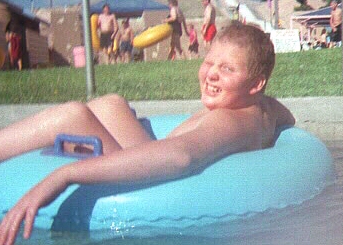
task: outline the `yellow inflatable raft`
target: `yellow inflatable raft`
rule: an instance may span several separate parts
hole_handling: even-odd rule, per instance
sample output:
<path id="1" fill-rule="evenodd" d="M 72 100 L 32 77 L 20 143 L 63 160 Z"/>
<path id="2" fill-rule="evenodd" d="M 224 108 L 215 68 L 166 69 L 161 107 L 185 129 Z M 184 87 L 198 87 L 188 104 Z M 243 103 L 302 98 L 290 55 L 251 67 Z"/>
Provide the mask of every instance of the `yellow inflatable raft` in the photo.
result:
<path id="1" fill-rule="evenodd" d="M 92 45 L 93 47 L 96 51 L 100 49 L 100 41 L 99 37 L 97 33 L 98 18 L 98 14 L 93 14 L 91 17 L 91 33 Z"/>
<path id="2" fill-rule="evenodd" d="M 150 27 L 139 35 L 134 38 L 133 42 L 133 46 L 141 49 L 149 47 L 157 43 L 162 41 L 170 36 L 172 32 L 172 26 L 166 23 L 164 24 L 157 25 L 153 27 Z"/>

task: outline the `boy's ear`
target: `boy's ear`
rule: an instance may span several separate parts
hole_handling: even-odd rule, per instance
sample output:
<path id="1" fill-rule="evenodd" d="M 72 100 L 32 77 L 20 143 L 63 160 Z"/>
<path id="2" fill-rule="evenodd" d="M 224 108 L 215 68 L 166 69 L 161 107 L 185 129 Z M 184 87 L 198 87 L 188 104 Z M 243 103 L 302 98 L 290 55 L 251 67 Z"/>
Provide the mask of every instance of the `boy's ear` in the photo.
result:
<path id="1" fill-rule="evenodd" d="M 249 92 L 250 95 L 253 95 L 258 93 L 259 92 L 263 91 L 265 86 L 267 82 L 264 76 L 262 75 L 261 75 L 257 77 L 254 82 Z"/>

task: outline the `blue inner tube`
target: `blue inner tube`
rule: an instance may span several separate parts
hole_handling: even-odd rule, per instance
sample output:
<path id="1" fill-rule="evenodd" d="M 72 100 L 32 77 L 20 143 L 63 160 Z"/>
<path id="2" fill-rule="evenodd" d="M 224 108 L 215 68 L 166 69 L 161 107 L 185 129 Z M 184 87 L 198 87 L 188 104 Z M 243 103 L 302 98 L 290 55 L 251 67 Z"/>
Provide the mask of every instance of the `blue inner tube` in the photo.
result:
<path id="1" fill-rule="evenodd" d="M 301 129 L 293 127 L 281 130 L 272 148 L 256 151 L 233 154 L 218 161 L 201 172 L 185 178 L 167 182 L 147 185 L 120 185 L 106 184 L 84 185 L 72 185 L 53 202 L 40 210 L 35 222 L 35 227 L 56 231 L 66 231 L 125 230 L 143 227 L 156 227 L 162 231 L 169 227 L 183 228 L 191 226 L 201 226 L 215 223 L 247 218 L 264 211 L 271 209 L 279 209 L 292 205 L 296 205 L 312 198 L 319 193 L 329 184 L 333 183 L 335 177 L 331 155 L 323 143 L 311 134 Z M 22 195 L 56 168 L 76 160 L 75 158 L 41 154 L 46 150 L 40 149 L 8 160 L 0 164 L 0 211 L 1 217 L 15 204 Z M 152 129 L 157 139 L 163 138 L 174 128 L 186 119 L 188 115 L 151 116 L 145 124 Z"/>

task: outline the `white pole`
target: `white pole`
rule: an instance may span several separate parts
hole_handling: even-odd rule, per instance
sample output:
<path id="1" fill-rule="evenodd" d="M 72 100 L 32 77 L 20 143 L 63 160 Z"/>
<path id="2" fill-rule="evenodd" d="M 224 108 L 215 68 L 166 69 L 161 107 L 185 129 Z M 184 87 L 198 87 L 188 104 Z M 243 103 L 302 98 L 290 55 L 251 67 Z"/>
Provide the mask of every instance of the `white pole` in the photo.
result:
<path id="1" fill-rule="evenodd" d="M 93 60 L 93 56 L 91 38 L 91 34 L 89 8 L 89 0 L 83 0 L 83 17 L 84 39 L 85 44 L 86 64 L 86 88 L 87 100 L 91 100 L 94 96 L 95 90 L 96 89 L 95 82 L 94 71 Z"/>
<path id="2" fill-rule="evenodd" d="M 279 11 L 278 0 L 274 0 L 274 22 L 275 20 L 274 25 L 274 29 L 279 29 L 279 25 L 278 27 L 279 21 Z"/>

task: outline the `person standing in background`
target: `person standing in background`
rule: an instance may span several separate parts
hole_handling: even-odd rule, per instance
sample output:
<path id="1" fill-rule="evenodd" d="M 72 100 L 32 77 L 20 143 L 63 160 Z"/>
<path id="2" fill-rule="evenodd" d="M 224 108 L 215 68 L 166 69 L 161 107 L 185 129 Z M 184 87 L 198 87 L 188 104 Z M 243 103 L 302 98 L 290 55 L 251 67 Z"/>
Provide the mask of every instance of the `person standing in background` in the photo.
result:
<path id="1" fill-rule="evenodd" d="M 133 41 L 134 35 L 133 30 L 130 25 L 129 22 L 129 18 L 126 18 L 128 19 L 122 21 L 122 27 L 119 32 L 119 36 L 118 38 L 120 45 L 120 54 L 122 62 L 127 63 L 129 63 L 131 60 L 131 55 L 133 47 Z"/>
<path id="2" fill-rule="evenodd" d="M 185 58 L 185 55 L 182 49 L 180 40 L 182 35 L 182 24 L 184 28 L 187 35 L 189 36 L 188 30 L 187 29 L 186 20 L 181 10 L 178 6 L 178 1 L 176 0 L 168 0 L 169 8 L 170 8 L 170 12 L 168 16 L 164 21 L 165 23 L 169 23 L 172 27 L 173 29 L 171 37 L 170 50 L 168 55 L 168 59 L 170 60 L 174 60 L 175 59 L 176 51 L 178 52 L 181 57 Z"/>
<path id="3" fill-rule="evenodd" d="M 340 46 L 341 44 L 342 37 L 341 27 L 342 29 L 341 23 L 342 25 L 342 9 L 338 7 L 338 4 L 336 0 L 332 0 L 330 4 L 332 10 L 331 12 L 330 25 L 332 29 L 331 43 L 331 47 L 333 47 L 337 45 Z"/>
<path id="4" fill-rule="evenodd" d="M 100 47 L 105 55 L 107 59 L 106 61 L 107 65 L 109 63 L 110 55 L 112 51 L 112 43 L 118 30 L 118 25 L 117 20 L 115 15 L 110 13 L 110 8 L 108 4 L 103 5 L 103 12 L 99 15 L 98 22 L 98 27 L 100 30 Z"/>
<path id="5" fill-rule="evenodd" d="M 193 24 L 189 24 L 189 45 L 188 49 L 189 53 L 189 59 L 193 59 L 192 58 L 193 53 L 195 56 L 195 58 L 199 58 L 198 49 L 199 45 L 198 41 L 197 32 Z"/>
<path id="6" fill-rule="evenodd" d="M 19 26 L 14 26 L 10 28 L 9 39 L 9 46 L 10 52 L 9 50 L 10 57 L 11 67 L 20 71 L 22 70 L 22 61 L 23 51 L 22 38 L 20 28 Z"/>
<path id="7" fill-rule="evenodd" d="M 21 37 L 18 33 L 12 32 L 10 34 L 10 46 L 11 52 L 10 50 L 11 60 L 11 64 L 15 69 L 22 70 L 22 52 Z"/>
<path id="8" fill-rule="evenodd" d="M 204 20 L 202 28 L 202 34 L 204 41 L 205 49 L 209 50 L 208 49 L 211 44 L 214 37 L 215 37 L 216 33 L 217 32 L 215 23 L 216 15 L 216 11 L 214 7 L 211 3 L 211 0 L 203 0 L 203 5 L 205 9 L 204 12 Z"/>
<path id="9" fill-rule="evenodd" d="M 8 58 L 8 59 L 10 62 L 10 69 L 12 65 L 11 54 L 11 49 L 10 40 L 11 34 L 9 30 L 10 29 L 6 29 L 5 34 L 5 38 L 7 46 L 7 50 L 6 54 Z"/>

